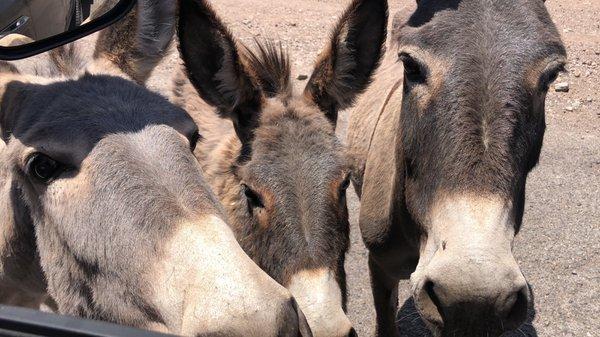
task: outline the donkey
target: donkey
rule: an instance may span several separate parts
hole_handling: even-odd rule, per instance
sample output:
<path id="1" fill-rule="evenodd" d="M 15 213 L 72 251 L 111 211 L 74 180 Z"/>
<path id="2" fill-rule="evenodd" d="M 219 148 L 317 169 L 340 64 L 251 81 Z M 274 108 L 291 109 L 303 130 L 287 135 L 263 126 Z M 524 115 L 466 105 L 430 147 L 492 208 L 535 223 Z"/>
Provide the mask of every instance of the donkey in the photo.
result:
<path id="1" fill-rule="evenodd" d="M 136 83 L 143 83 L 167 50 L 175 28 L 176 3 L 169 1 L 138 1 L 138 8 L 124 20 L 100 34 L 92 61 L 79 70 L 73 65 L 86 64 L 71 47 L 53 53 L 54 68 L 64 75 L 54 78 L 20 74 L 14 66 L 4 63 L 0 67 L 0 272 L 0 302 L 36 308 L 49 296 L 55 301 L 60 313 L 178 334 L 197 336 L 311 336 L 307 323 L 289 292 L 266 274 L 244 253 L 226 222 L 224 210 L 203 177 L 199 163 L 192 153 L 200 136 L 195 123 L 185 111 Z"/>
<path id="2" fill-rule="evenodd" d="M 416 307 L 428 326 L 438 336 L 495 336 L 504 331 L 517 328 L 525 321 L 532 297 L 527 283 L 512 253 L 513 240 L 523 221 L 526 177 L 538 162 L 545 128 L 545 97 L 550 84 L 564 68 L 566 60 L 565 48 L 542 0 L 420 0 L 415 9 L 402 10 L 394 20 L 390 46 L 374 82 L 350 118 L 348 138 L 353 170 L 353 183 L 362 200 L 359 221 L 364 241 L 369 250 L 369 264 L 377 316 L 377 336 L 398 336 L 394 322 L 397 305 L 398 280 L 410 278 Z"/>
<path id="3" fill-rule="evenodd" d="M 195 151 L 207 179 L 227 211 L 232 228 L 243 249 L 268 274 L 291 291 L 302 309 L 315 336 L 354 336 L 355 332 L 346 314 L 346 291 L 344 261 L 349 244 L 349 226 L 345 192 L 349 184 L 349 168 L 344 148 L 334 134 L 338 111 L 351 106 L 354 100 L 368 85 L 383 52 L 387 23 L 387 2 L 383 0 L 353 0 L 339 21 L 325 50 L 318 60 L 311 78 L 302 94 L 294 94 L 290 80 L 290 64 L 286 53 L 275 43 L 258 44 L 256 51 L 252 51 L 237 43 L 206 1 L 181 0 L 178 29 L 179 47 L 187 76 L 177 76 L 174 85 L 173 100 L 188 111 L 196 121 L 204 138 Z"/>

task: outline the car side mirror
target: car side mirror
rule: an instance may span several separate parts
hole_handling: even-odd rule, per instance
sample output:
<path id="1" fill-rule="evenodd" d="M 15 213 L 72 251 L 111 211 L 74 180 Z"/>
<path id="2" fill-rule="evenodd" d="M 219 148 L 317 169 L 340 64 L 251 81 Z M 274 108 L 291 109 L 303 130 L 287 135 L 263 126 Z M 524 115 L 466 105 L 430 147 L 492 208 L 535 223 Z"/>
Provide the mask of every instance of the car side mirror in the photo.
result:
<path id="1" fill-rule="evenodd" d="M 15 60 L 29 57 L 44 52 L 88 35 L 108 26 L 122 18 L 132 9 L 137 0 L 1 0 L 0 5 L 0 60 Z"/>

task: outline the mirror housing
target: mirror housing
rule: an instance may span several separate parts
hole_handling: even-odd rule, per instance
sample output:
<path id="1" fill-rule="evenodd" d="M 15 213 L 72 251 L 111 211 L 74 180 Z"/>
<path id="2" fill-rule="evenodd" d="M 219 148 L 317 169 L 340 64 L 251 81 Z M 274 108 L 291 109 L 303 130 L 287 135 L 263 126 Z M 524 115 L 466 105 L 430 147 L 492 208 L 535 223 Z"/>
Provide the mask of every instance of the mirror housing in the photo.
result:
<path id="1" fill-rule="evenodd" d="M 52 36 L 36 41 L 28 42 L 21 45 L 5 46 L 0 46 L 0 60 L 16 60 L 29 57 L 49 50 L 74 41 L 104 28 L 123 18 L 136 4 L 136 0 L 115 0 L 116 4 L 108 11 L 104 14 L 87 22 L 82 23 L 80 26 L 74 28 Z M 27 18 L 23 19 L 19 18 L 16 22 L 18 24 L 19 22 L 23 24 L 37 18 Z"/>

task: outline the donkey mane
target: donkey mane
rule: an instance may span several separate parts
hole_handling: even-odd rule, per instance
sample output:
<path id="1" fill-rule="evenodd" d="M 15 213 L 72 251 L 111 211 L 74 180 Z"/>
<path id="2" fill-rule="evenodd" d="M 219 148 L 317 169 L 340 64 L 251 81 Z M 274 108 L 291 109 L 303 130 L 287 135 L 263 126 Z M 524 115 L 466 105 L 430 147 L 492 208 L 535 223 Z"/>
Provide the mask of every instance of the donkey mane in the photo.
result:
<path id="1" fill-rule="evenodd" d="M 282 46 L 281 42 L 277 43 L 269 40 L 262 42 L 255 38 L 255 51 L 243 45 L 243 56 L 250 71 L 258 82 L 267 97 L 273 97 L 281 94 L 284 98 L 291 96 L 292 89 L 291 80 L 291 67 L 288 53 Z"/>

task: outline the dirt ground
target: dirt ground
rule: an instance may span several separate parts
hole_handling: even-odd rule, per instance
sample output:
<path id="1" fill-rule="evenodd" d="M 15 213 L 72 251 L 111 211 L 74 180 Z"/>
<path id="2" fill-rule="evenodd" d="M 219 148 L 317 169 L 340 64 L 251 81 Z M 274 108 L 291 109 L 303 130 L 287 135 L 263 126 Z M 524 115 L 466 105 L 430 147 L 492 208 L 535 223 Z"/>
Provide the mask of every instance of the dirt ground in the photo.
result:
<path id="1" fill-rule="evenodd" d="M 569 82 L 569 93 L 550 92 L 547 101 L 547 128 L 542 156 L 538 167 L 531 173 L 528 181 L 525 217 L 522 230 L 516 240 L 515 253 L 525 275 L 533 287 L 535 298 L 535 309 L 532 313 L 532 321 L 519 330 L 505 336 L 562 336 L 593 337 L 600 336 L 600 0 L 547 0 L 547 5 L 567 45 L 570 61 L 568 73 L 560 77 L 557 82 Z M 310 74 L 312 63 L 328 37 L 331 28 L 349 0 L 213 0 L 215 7 L 237 37 L 244 42 L 251 44 L 254 38 L 267 38 L 281 41 L 291 54 L 294 68 L 294 77 Z M 371 335 L 374 327 L 374 310 L 372 302 L 366 260 L 367 253 L 361 240 L 357 223 L 359 203 L 354 193 L 348 196 L 352 230 L 352 246 L 346 262 L 349 290 L 349 314 L 360 337 Z M 397 317 L 403 336 L 425 336 L 423 325 L 408 300 L 408 280 L 400 284 L 399 302 L 403 308 Z M 151 79 L 150 86 L 156 91 L 167 94 L 171 77 L 179 62 L 174 52 L 157 70 Z M 340 112 L 339 135 L 344 140 L 347 116 L 352 111 Z M 412 0 L 390 0 L 391 15 Z M 296 80 L 298 88 L 307 81 Z"/>

